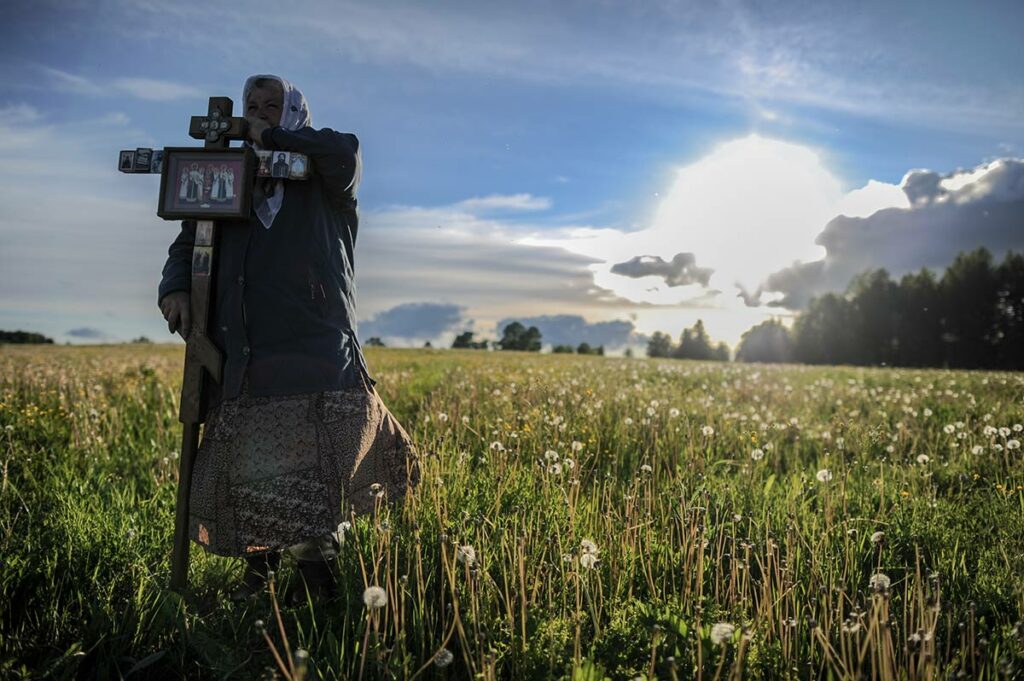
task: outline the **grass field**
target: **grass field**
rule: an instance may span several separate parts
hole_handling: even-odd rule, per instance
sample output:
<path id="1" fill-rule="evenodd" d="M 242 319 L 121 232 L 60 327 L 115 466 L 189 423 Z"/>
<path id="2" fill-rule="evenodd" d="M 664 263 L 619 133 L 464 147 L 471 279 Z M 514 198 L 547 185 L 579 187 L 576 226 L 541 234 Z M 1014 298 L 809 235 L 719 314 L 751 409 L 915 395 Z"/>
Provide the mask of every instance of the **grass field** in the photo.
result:
<path id="1" fill-rule="evenodd" d="M 313 678 L 677 678 L 1011 678 L 1024 674 L 1024 431 L 1024 376 L 1014 374 L 722 364 L 476 351 L 367 349 L 378 392 L 421 449 L 422 483 L 402 504 L 356 520 L 341 551 L 344 598 L 319 608 L 282 609 L 279 627 L 270 594 L 238 607 L 221 594 L 242 574 L 240 562 L 207 556 L 194 545 L 189 598 L 167 590 L 180 428 L 176 416 L 183 351 L 175 346 L 0 348 L 0 677 L 253 678 L 274 675 Z M 385 591 L 380 607 L 366 607 L 363 593 L 373 584 Z M 293 568 L 287 562 L 274 584 L 290 580 Z M 294 673 L 288 662 L 302 648 Z"/>

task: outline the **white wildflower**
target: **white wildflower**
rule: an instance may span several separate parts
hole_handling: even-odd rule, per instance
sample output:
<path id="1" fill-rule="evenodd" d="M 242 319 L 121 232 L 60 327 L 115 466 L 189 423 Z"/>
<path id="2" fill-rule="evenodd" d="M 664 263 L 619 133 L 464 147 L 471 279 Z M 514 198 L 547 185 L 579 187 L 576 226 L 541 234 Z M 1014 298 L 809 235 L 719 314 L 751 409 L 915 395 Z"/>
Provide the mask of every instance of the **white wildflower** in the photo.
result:
<path id="1" fill-rule="evenodd" d="M 720 622 L 713 625 L 710 634 L 711 641 L 714 645 L 723 646 L 727 645 L 731 640 L 735 631 L 735 625 L 724 622 Z"/>
<path id="2" fill-rule="evenodd" d="M 1020 441 L 1016 439 L 1009 439 L 1006 444 L 1006 450 L 1015 450 L 1020 448 Z"/>
<path id="3" fill-rule="evenodd" d="M 456 550 L 456 558 L 458 562 L 471 566 L 476 562 L 476 557 L 475 548 L 471 545 L 460 545 Z"/>
<path id="4" fill-rule="evenodd" d="M 709 437 L 713 436 L 715 431 L 713 427 L 709 425 L 704 425 L 701 430 L 703 436 Z"/>
<path id="5" fill-rule="evenodd" d="M 750 455 L 752 460 L 757 461 L 761 460 L 764 456 L 764 451 L 760 448 L 756 448 L 751 451 Z"/>
<path id="6" fill-rule="evenodd" d="M 972 454 L 976 455 L 980 455 L 984 453 L 984 447 L 980 445 L 974 445 L 971 450 Z"/>
<path id="7" fill-rule="evenodd" d="M 589 569 L 595 569 L 599 559 L 596 554 L 592 553 L 583 553 L 580 557 L 580 564 L 582 568 Z"/>
<path id="8" fill-rule="evenodd" d="M 671 418 L 675 418 L 679 416 L 680 412 L 678 408 L 677 408 L 672 407 L 669 411 L 669 415 Z"/>
<path id="9" fill-rule="evenodd" d="M 917 463 L 922 464 L 926 464 L 930 461 L 930 457 L 926 454 L 922 453 L 916 457 Z"/>
<path id="10" fill-rule="evenodd" d="M 439 668 L 443 668 L 448 666 L 454 661 L 454 655 L 448 648 L 441 648 L 438 652 L 434 659 L 434 665 Z"/>
<path id="11" fill-rule="evenodd" d="M 943 427 L 943 431 L 947 434 L 951 434 L 955 432 L 955 426 L 952 424 L 948 424 Z"/>
<path id="12" fill-rule="evenodd" d="M 500 441 L 495 441 L 490 444 L 490 449 L 500 452 L 505 451 L 505 447 Z"/>
<path id="13" fill-rule="evenodd" d="M 872 575 L 869 581 L 869 586 L 873 591 L 880 592 L 886 591 L 889 589 L 891 582 L 890 578 L 886 575 L 882 573 L 877 573 Z"/>
<path id="14" fill-rule="evenodd" d="M 374 585 L 366 588 L 363 595 L 363 600 L 366 607 L 373 609 L 384 607 L 387 602 L 387 598 L 385 590 L 381 586 Z"/>
<path id="15" fill-rule="evenodd" d="M 826 483 L 830 481 L 833 477 L 831 471 L 828 469 L 820 469 L 816 474 L 816 479 L 822 483 Z"/>
<path id="16" fill-rule="evenodd" d="M 445 412 L 440 412 L 438 415 L 438 420 L 442 422 L 446 422 L 448 420 L 448 416 Z"/>

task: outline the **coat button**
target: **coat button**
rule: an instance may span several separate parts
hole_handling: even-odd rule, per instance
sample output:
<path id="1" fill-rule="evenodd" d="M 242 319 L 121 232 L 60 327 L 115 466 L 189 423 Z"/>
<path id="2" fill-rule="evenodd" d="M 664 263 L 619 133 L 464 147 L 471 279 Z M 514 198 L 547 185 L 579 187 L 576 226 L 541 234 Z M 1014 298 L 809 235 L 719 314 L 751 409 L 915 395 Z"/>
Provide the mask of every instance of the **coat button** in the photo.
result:
<path id="1" fill-rule="evenodd" d="M 244 346 L 242 349 L 242 354 L 246 356 L 250 355 L 250 350 L 249 346 Z"/>
<path id="2" fill-rule="evenodd" d="M 239 275 L 237 279 L 237 283 L 240 285 L 244 285 L 244 276 Z"/>

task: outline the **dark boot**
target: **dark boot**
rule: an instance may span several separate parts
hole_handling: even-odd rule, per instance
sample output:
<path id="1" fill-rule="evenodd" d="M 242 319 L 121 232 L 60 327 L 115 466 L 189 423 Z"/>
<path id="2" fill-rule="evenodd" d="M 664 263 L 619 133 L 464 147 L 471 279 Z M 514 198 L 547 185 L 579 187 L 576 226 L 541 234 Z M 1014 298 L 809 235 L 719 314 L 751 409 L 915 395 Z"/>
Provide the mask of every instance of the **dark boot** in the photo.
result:
<path id="1" fill-rule="evenodd" d="M 327 601 L 336 597 L 339 592 L 338 584 L 339 580 L 335 559 L 313 561 L 297 560 L 300 578 L 290 591 L 287 600 L 288 604 L 294 607 L 301 606 L 307 602 L 307 598 L 316 603 Z"/>
<path id="2" fill-rule="evenodd" d="M 279 551 L 243 557 L 248 566 L 239 585 L 234 589 L 230 595 L 231 600 L 238 602 L 248 599 L 264 589 L 268 580 L 268 572 L 279 570 L 282 555 Z"/>

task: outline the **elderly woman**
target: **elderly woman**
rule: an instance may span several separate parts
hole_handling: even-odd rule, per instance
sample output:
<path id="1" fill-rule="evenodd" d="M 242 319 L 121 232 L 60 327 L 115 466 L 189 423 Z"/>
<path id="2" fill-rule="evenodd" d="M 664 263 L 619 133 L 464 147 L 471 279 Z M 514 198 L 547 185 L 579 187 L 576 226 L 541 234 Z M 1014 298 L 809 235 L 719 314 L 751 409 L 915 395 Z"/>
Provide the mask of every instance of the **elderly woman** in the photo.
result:
<path id="1" fill-rule="evenodd" d="M 247 79 L 242 93 L 251 146 L 257 150 L 298 152 L 310 158 L 310 175 L 306 181 L 257 177 L 253 192 L 253 214 L 247 222 L 223 223 L 219 236 L 215 295 L 208 334 L 226 355 L 222 384 L 207 383 L 211 406 L 195 463 L 190 500 L 190 537 L 212 554 L 245 557 L 248 570 L 232 597 L 241 600 L 259 591 L 286 548 L 296 558 L 301 575 L 315 599 L 334 594 L 338 527 L 347 518 L 376 510 L 378 501 L 399 501 L 420 479 L 415 446 L 376 392 L 357 338 L 354 275 L 354 249 L 358 226 L 356 191 L 362 174 L 358 139 L 352 134 L 313 128 L 305 97 L 290 82 L 273 75 L 257 75 Z M 190 329 L 189 290 L 196 221 L 185 220 L 164 267 L 157 300 L 170 329 L 186 336 Z M 295 590 L 292 601 L 305 600 L 304 590 Z"/>

